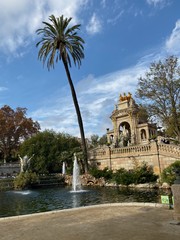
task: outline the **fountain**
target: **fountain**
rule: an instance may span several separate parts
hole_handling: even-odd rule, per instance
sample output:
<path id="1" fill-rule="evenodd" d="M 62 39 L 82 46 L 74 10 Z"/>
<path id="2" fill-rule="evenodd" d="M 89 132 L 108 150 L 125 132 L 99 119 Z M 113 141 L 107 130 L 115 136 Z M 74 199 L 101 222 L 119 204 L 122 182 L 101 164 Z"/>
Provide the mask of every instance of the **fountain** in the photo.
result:
<path id="1" fill-rule="evenodd" d="M 77 159 L 76 154 L 74 154 L 74 159 L 73 172 L 72 187 L 72 192 L 80 192 L 81 190 L 81 186 L 80 175 L 80 171 Z"/>
<path id="2" fill-rule="evenodd" d="M 65 163 L 66 162 L 63 162 L 62 169 L 62 174 L 65 175 L 66 174 Z"/>

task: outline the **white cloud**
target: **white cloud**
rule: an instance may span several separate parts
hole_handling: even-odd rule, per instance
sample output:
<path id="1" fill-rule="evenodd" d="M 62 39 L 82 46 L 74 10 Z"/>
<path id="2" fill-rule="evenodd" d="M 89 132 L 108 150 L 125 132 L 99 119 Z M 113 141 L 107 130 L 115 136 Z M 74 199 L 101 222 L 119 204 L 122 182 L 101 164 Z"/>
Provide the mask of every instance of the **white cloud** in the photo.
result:
<path id="1" fill-rule="evenodd" d="M 167 40 L 165 44 L 165 47 L 168 53 L 173 54 L 179 54 L 180 52 L 180 19 L 176 22 L 175 27 L 172 32 L 170 36 Z"/>
<path id="2" fill-rule="evenodd" d="M 109 19 L 108 18 L 107 23 L 110 23 L 114 25 L 115 23 L 116 25 L 116 23 L 119 19 L 124 13 L 124 10 L 120 11 L 113 19 Z"/>
<path id="3" fill-rule="evenodd" d="M 149 5 L 154 5 L 152 6 L 157 7 L 161 8 L 161 9 L 170 4 L 169 0 L 146 0 Z"/>
<path id="4" fill-rule="evenodd" d="M 44 20 L 47 21 L 49 15 L 53 14 L 57 16 L 63 14 L 67 17 L 72 17 L 75 22 L 77 19 L 77 13 L 87 2 L 87 0 L 68 0 L 64 1 L 54 0 L 20 0 L 16 1 L 12 0 L 6 0 L 4 1 L 0 1 L 0 22 L 4 24 L 0 24 L 0 51 L 7 53 L 12 53 L 17 56 L 17 50 L 21 47 L 26 47 L 32 39 L 36 37 L 35 31 L 39 28 Z"/>
<path id="5" fill-rule="evenodd" d="M 5 91 L 7 91 L 9 89 L 5 87 L 0 87 L 0 92 Z"/>
<path id="6" fill-rule="evenodd" d="M 151 63 L 159 60 L 163 58 L 167 55 L 167 49 L 172 50 L 178 50 L 180 20 L 177 20 L 176 25 L 166 43 L 160 48 L 154 49 L 148 54 L 139 59 L 137 64 L 128 68 L 110 73 L 96 78 L 94 75 L 90 74 L 85 78 L 78 82 L 76 86 L 75 86 L 83 120 L 86 137 L 90 137 L 94 132 L 100 136 L 106 133 L 106 128 L 110 128 L 112 127 L 110 118 L 109 118 L 118 100 L 119 94 L 131 92 L 133 97 L 136 90 L 139 77 L 144 75 L 144 74 L 149 68 Z M 42 116 L 40 123 L 43 129 L 53 129 L 57 131 L 64 131 L 80 137 L 77 119 L 70 92 L 67 95 L 67 90 L 63 89 L 61 93 L 57 93 L 61 98 L 54 96 L 56 100 L 52 100 L 50 104 L 51 107 L 42 109 L 31 115 L 38 120 L 38 116 Z M 62 94 L 66 92 L 66 96 Z"/>
<path id="7" fill-rule="evenodd" d="M 105 8 L 106 6 L 106 0 L 102 0 L 101 3 L 102 7 Z"/>
<path id="8" fill-rule="evenodd" d="M 87 78 L 83 79 L 75 86 L 80 107 L 84 124 L 84 127 L 87 138 L 88 137 L 95 133 L 101 136 L 106 133 L 106 128 L 111 127 L 111 123 L 110 116 L 117 102 L 120 93 L 129 92 L 134 94 L 137 84 L 138 78 L 145 72 L 146 68 L 146 63 L 140 62 L 140 64 L 121 71 L 114 72 L 97 78 L 92 75 L 87 76 Z M 59 90 L 62 92 L 58 92 L 50 102 L 48 102 L 49 108 L 44 102 L 45 107 L 40 109 L 33 113 L 30 113 L 32 117 L 40 122 L 42 130 L 47 129 L 53 129 L 57 131 L 64 131 L 70 133 L 74 135 L 79 136 L 79 129 L 76 115 L 71 95 L 70 96 L 69 86 L 67 86 L 67 89 Z"/>
<path id="9" fill-rule="evenodd" d="M 102 27 L 101 21 L 100 20 L 94 12 L 86 28 L 87 32 L 92 35 L 97 33 L 101 31 Z"/>

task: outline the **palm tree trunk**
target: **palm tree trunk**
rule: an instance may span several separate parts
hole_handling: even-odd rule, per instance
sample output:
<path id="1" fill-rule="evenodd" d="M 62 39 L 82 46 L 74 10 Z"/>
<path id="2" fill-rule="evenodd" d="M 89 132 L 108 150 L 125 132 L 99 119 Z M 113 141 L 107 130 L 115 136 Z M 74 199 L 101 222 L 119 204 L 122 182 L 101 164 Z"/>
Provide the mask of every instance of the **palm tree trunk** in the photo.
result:
<path id="1" fill-rule="evenodd" d="M 62 57 L 62 60 L 64 65 L 68 80 L 70 87 L 73 100 L 76 111 L 77 116 L 79 125 L 81 138 L 83 151 L 84 163 L 84 168 L 86 174 L 88 171 L 88 162 L 87 149 L 85 137 L 83 125 L 81 114 L 77 98 L 73 83 L 71 77 L 67 62 L 66 61 L 64 57 Z"/>

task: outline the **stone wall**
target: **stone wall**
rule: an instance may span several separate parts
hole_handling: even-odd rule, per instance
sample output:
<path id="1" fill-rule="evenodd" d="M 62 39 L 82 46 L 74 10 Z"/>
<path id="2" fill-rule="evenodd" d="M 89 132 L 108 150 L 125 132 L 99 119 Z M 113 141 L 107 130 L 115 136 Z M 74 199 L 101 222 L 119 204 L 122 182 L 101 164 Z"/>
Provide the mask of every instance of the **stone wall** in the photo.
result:
<path id="1" fill-rule="evenodd" d="M 149 143 L 150 144 L 117 148 L 113 148 L 105 146 L 103 147 L 94 149 L 89 152 L 89 163 L 92 165 L 98 166 L 99 169 L 104 169 L 106 166 L 110 169 L 115 170 L 120 168 L 131 169 L 137 164 L 142 164 L 140 163 L 146 162 L 150 166 L 152 166 L 155 173 L 158 174 L 162 172 L 162 170 L 177 160 L 180 160 L 180 146 L 164 144 L 153 141 Z"/>
<path id="2" fill-rule="evenodd" d="M 13 176 L 17 175 L 20 171 L 20 164 L 18 163 L 14 163 L 10 164 L 4 164 L 0 165 L 0 177 L 5 176 Z"/>

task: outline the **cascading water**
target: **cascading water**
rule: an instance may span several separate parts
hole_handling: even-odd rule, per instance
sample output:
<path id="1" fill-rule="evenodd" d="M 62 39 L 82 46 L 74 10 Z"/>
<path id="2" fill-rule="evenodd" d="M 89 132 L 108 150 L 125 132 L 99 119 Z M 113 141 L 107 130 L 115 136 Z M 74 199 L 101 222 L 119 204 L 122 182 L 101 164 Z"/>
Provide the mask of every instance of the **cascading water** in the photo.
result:
<path id="1" fill-rule="evenodd" d="M 79 166 L 77 160 L 76 154 L 74 154 L 74 159 L 73 172 L 72 187 L 73 192 L 76 192 L 81 191 L 81 186 L 80 175 L 80 171 Z"/>
<path id="2" fill-rule="evenodd" d="M 66 162 L 63 162 L 62 169 L 62 173 L 63 175 L 66 174 L 65 163 Z"/>

